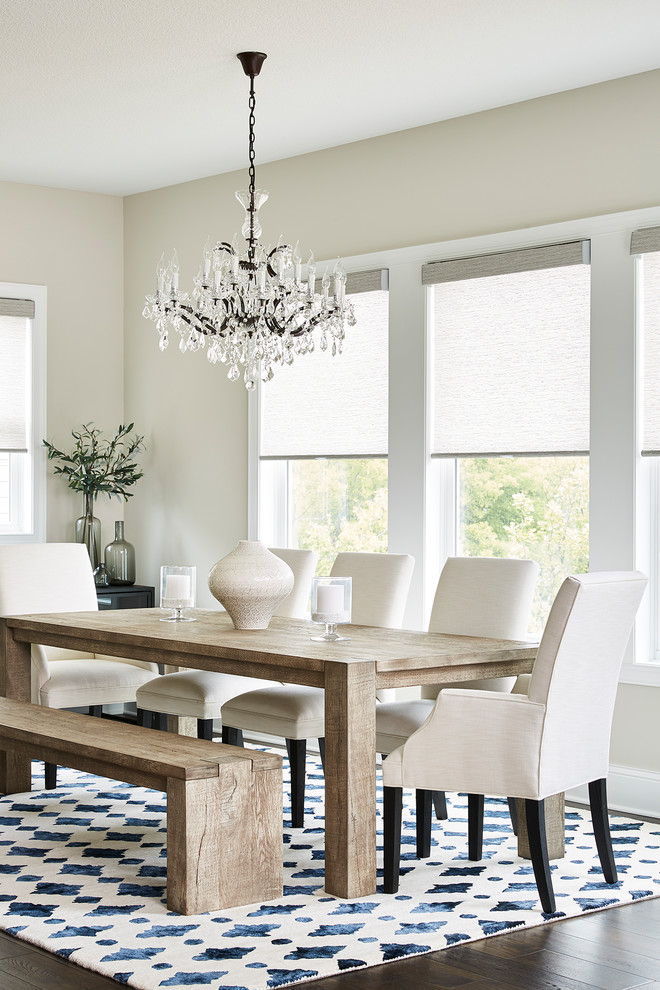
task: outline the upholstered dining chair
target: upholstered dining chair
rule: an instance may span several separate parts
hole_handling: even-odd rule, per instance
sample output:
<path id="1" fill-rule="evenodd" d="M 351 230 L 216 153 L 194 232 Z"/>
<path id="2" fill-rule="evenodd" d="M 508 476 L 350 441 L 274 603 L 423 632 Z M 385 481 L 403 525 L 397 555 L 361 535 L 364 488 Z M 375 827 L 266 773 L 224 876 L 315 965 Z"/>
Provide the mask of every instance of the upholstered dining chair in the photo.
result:
<path id="1" fill-rule="evenodd" d="M 0 615 L 11 615 L 79 611 L 97 611 L 98 605 L 93 575 L 88 554 L 84 545 L 76 543 L 48 543 L 0 546 Z M 159 674 L 156 665 L 137 660 L 78 652 L 37 645 L 32 647 L 31 703 L 59 709 L 85 707 L 94 715 L 101 715 L 102 705 L 134 702 L 137 690 Z M 46 788 L 56 787 L 56 767 L 50 764 L 46 768 Z"/>
<path id="2" fill-rule="evenodd" d="M 138 722 L 143 725 L 153 724 L 154 720 L 159 728 L 166 728 L 167 716 L 190 717 L 197 719 L 197 734 L 199 738 L 212 739 L 214 719 L 220 719 L 222 705 L 234 696 L 257 686 L 270 686 L 280 682 L 245 677 L 238 675 L 187 669 L 182 671 L 165 674 L 145 685 L 137 692 Z M 288 564 L 294 575 L 294 585 L 292 591 L 273 614 L 293 618 L 306 617 L 312 579 L 318 558 L 316 551 L 310 550 L 279 548 L 268 548 Z"/>
<path id="3" fill-rule="evenodd" d="M 481 860 L 484 794 L 524 799 L 531 858 L 543 912 L 555 912 L 555 900 L 549 866 L 545 828 L 544 799 L 588 782 L 591 811 L 598 854 L 606 883 L 617 882 L 609 828 L 606 793 L 611 725 L 621 663 L 647 580 L 640 572 L 598 572 L 566 578 L 558 592 L 548 618 L 526 694 L 458 689 L 443 689 L 425 723 L 383 761 L 384 805 L 384 879 L 386 893 L 398 890 L 402 788 L 457 790 L 468 792 L 468 859 Z"/>
<path id="4" fill-rule="evenodd" d="M 438 581 L 428 628 L 430 632 L 519 640 L 527 639 L 533 597 L 538 573 L 538 564 L 526 559 L 471 557 L 448 557 Z M 421 698 L 380 704 L 376 708 L 376 750 L 383 755 L 389 754 L 405 743 L 408 737 L 422 725 L 431 712 L 440 690 L 449 685 L 439 684 L 422 686 Z M 446 799 L 443 792 L 430 793 L 419 790 L 416 795 L 418 856 L 424 857 L 430 854 L 431 803 L 432 796 L 438 818 L 447 819 Z M 515 678 L 500 677 L 461 682 L 460 687 L 499 691 L 511 690 L 515 683 Z M 515 802 L 509 802 L 515 827 Z"/>
<path id="5" fill-rule="evenodd" d="M 287 684 L 247 692 L 233 698 L 222 707 L 223 741 L 242 746 L 244 730 L 271 734 L 285 739 L 290 763 L 292 827 L 302 827 L 304 820 L 305 769 L 307 739 L 318 739 L 322 761 L 324 761 L 324 694 L 323 689 Z M 352 577 L 352 624 L 392 628 L 401 628 L 415 559 L 407 554 L 340 552 L 333 563 L 330 576 Z"/>

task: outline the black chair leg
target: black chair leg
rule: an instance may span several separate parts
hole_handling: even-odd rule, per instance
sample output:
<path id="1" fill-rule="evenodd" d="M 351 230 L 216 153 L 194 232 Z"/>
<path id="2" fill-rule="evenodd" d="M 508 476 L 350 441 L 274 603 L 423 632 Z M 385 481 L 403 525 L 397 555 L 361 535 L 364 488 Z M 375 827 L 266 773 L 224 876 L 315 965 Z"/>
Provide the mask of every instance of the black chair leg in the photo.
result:
<path id="1" fill-rule="evenodd" d="M 197 719 L 197 737 L 200 739 L 211 741 L 213 740 L 213 719 Z"/>
<path id="2" fill-rule="evenodd" d="M 143 727 L 147 727 L 151 728 L 153 721 L 153 713 L 143 709 L 137 707 L 136 714 L 137 724 Z"/>
<path id="3" fill-rule="evenodd" d="M 517 836 L 518 834 L 518 806 L 516 798 L 507 798 L 508 804 L 513 833 Z"/>
<path id="4" fill-rule="evenodd" d="M 295 828 L 303 827 L 304 821 L 305 779 L 306 747 L 306 739 L 296 740 L 286 739 L 286 745 L 290 766 L 291 788 L 291 825 Z"/>
<path id="5" fill-rule="evenodd" d="M 400 856 L 402 812 L 402 788 L 394 787 L 383 787 L 384 842 L 384 892 L 395 894 L 399 888 Z"/>
<path id="6" fill-rule="evenodd" d="M 476 794 L 468 794 L 468 858 L 472 861 L 478 861 L 482 859 L 483 834 L 484 800 L 484 796 Z"/>
<path id="7" fill-rule="evenodd" d="M 432 791 L 433 802 L 436 818 L 439 820 L 448 820 L 448 813 L 445 791 Z"/>
<path id="8" fill-rule="evenodd" d="M 325 772 L 325 737 L 323 737 L 318 739 L 319 750 L 322 767 L 324 774 Z"/>
<path id="9" fill-rule="evenodd" d="M 430 857 L 431 841 L 432 796 L 432 794 L 430 790 L 416 789 L 416 854 L 419 859 Z"/>
<path id="10" fill-rule="evenodd" d="M 152 726 L 154 730 L 166 732 L 168 731 L 168 717 L 166 713 L 154 712 L 152 718 Z"/>
<path id="11" fill-rule="evenodd" d="M 530 853 L 535 878 L 543 911 L 547 913 L 554 913 L 556 908 L 548 856 L 545 822 L 545 809 L 543 800 L 539 801 L 525 799 L 525 813 Z"/>
<path id="12" fill-rule="evenodd" d="M 617 872 L 612 847 L 607 805 L 606 779 L 602 778 L 589 783 L 589 794 L 591 814 L 597 848 L 602 870 L 607 883 L 612 884 L 617 881 Z"/>
<path id="13" fill-rule="evenodd" d="M 44 767 L 45 779 L 45 789 L 56 789 L 57 785 L 57 764 L 45 763 Z M 102 705 L 90 705 L 88 708 L 88 715 L 94 717 L 101 718 L 103 713 L 103 709 Z"/>
<path id="14" fill-rule="evenodd" d="M 242 730 L 228 726 L 222 726 L 222 742 L 225 744 L 243 747 L 244 743 Z"/>

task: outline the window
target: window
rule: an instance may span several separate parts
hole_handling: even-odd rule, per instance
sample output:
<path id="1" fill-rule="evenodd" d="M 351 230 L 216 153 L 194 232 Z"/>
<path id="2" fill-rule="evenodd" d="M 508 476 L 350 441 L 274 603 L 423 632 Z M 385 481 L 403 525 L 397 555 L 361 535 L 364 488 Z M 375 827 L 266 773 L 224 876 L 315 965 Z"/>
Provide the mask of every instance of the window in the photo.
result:
<path id="1" fill-rule="evenodd" d="M 45 309 L 46 291 L 43 287 L 0 283 L 0 542 L 45 539 L 45 506 L 44 502 L 45 462 L 40 446 L 45 424 Z"/>
<path id="2" fill-rule="evenodd" d="M 568 573 L 588 570 L 589 328 L 589 243 L 580 242 L 425 265 L 423 281 L 432 286 L 433 382 L 432 456 L 450 462 L 438 468 L 452 477 L 456 532 L 445 540 L 449 550 L 460 555 L 529 557 L 539 562 L 540 574 L 532 619 L 532 632 L 540 632 L 559 584 Z"/>
<path id="3" fill-rule="evenodd" d="M 658 536 L 660 519 L 660 377 L 657 372 L 660 367 L 660 228 L 649 228 L 632 233 L 631 253 L 640 255 L 638 262 L 638 332 L 641 343 L 640 377 L 641 381 L 641 455 L 649 460 L 644 462 L 643 471 L 649 490 L 649 518 L 650 552 L 648 560 L 644 561 L 650 576 L 652 605 L 649 611 L 649 645 L 647 661 L 660 665 L 660 563 L 658 547 Z"/>
<path id="4" fill-rule="evenodd" d="M 387 515 L 379 519 L 388 530 L 387 548 L 416 557 L 406 622 L 412 628 L 426 628 L 440 569 L 448 553 L 526 554 L 539 560 L 541 596 L 535 606 L 535 628 L 552 595 L 551 586 L 571 571 L 639 568 L 651 578 L 621 675 L 624 683 L 660 686 L 660 455 L 650 436 L 638 443 L 643 395 L 660 376 L 660 273 L 652 291 L 651 270 L 660 263 L 660 206 L 621 214 L 578 219 L 538 228 L 483 235 L 450 242 L 408 247 L 345 260 L 349 269 L 388 269 L 389 382 L 389 430 L 387 434 Z M 314 517 L 326 518 L 334 496 L 339 520 L 361 502 L 336 493 L 344 482 L 332 475 L 352 458 L 324 458 L 259 459 L 258 396 L 252 395 L 250 430 L 250 471 L 260 482 L 249 486 L 249 533 L 276 546 L 299 538 L 300 527 Z M 461 291 L 480 299 L 473 320 L 452 336 Z M 506 297 L 507 310 L 493 293 L 506 285 L 519 287 Z M 298 473 L 318 471 L 299 495 Z M 446 263 L 445 272 L 455 276 L 466 265 L 464 278 L 437 278 Z M 288 368 L 273 382 L 286 391 Z M 345 482 L 358 490 L 362 482 L 358 474 Z M 655 357 L 650 327 L 654 319 L 657 325 Z M 486 433 L 498 442 L 483 446 Z M 323 508 L 312 505 L 310 490 Z M 315 414 L 316 395 L 308 401 Z"/>
<path id="5" fill-rule="evenodd" d="M 349 275 L 346 285 L 355 309 L 356 325 L 347 329 L 342 354 L 335 357 L 319 347 L 265 384 L 260 391 L 260 435 L 259 536 L 269 545 L 316 549 L 319 554 L 318 573 L 327 573 L 338 550 L 354 549 L 387 551 L 387 526 L 388 308 L 387 272 L 377 271 Z"/>

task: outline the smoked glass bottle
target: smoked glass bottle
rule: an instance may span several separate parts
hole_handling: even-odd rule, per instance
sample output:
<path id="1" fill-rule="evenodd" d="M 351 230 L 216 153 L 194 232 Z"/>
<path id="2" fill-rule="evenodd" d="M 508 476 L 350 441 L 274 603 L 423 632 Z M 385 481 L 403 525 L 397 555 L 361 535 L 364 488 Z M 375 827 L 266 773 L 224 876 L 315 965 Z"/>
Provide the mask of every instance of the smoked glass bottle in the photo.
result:
<path id="1" fill-rule="evenodd" d="M 111 584 L 126 585 L 133 585 L 135 581 L 135 551 L 133 545 L 124 539 L 124 521 L 115 521 L 115 540 L 106 546 L 104 556 L 105 566 L 110 576 Z"/>

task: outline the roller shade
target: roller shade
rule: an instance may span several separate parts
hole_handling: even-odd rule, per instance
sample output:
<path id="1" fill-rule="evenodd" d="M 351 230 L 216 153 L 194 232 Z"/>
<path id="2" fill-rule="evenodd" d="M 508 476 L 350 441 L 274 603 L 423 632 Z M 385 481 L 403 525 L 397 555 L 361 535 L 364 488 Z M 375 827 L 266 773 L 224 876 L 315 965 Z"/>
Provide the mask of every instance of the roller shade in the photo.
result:
<path id="1" fill-rule="evenodd" d="M 642 456 L 660 456 L 660 226 L 634 232 L 631 241 L 631 254 L 644 254 L 643 263 L 643 288 L 642 299 L 643 351 Z"/>
<path id="2" fill-rule="evenodd" d="M 26 306 L 21 304 L 31 301 L 0 299 L 0 452 L 23 452 L 27 450 L 28 409 L 28 381 L 30 330 L 29 320 L 34 314 L 34 302 Z"/>
<path id="3" fill-rule="evenodd" d="M 387 457 L 388 389 L 388 307 L 387 272 L 376 272 L 348 275 L 347 289 L 351 291 L 357 324 L 347 328 L 342 354 L 332 357 L 329 349 L 323 353 L 318 345 L 313 353 L 297 358 L 292 366 L 277 370 L 273 380 L 261 386 L 260 457 L 265 458 L 289 459 L 316 457 Z"/>
<path id="4" fill-rule="evenodd" d="M 589 242 L 573 242 L 569 244 L 424 266 L 433 269 L 433 344 L 434 348 L 432 454 L 445 457 L 574 454 L 589 452 L 589 327 L 590 323 Z"/>

